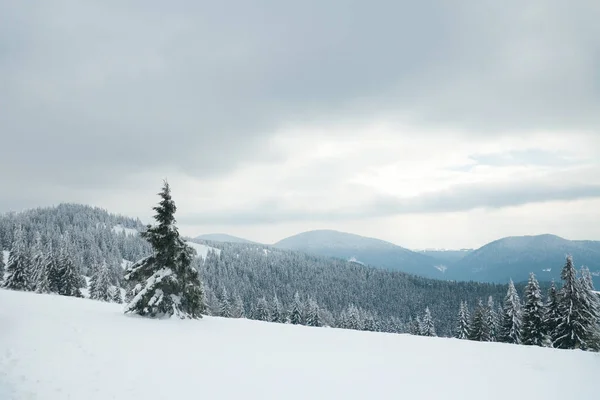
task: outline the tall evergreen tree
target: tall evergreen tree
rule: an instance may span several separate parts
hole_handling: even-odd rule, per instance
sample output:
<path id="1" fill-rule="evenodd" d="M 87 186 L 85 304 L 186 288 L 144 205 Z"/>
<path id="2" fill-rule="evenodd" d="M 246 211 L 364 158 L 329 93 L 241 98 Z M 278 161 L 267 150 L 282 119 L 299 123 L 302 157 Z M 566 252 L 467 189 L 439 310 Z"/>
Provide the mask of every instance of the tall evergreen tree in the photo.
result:
<path id="1" fill-rule="evenodd" d="M 24 238 L 24 233 L 21 227 L 19 225 L 14 234 L 14 238 L 9 257 L 6 269 L 6 278 L 3 284 L 5 288 L 13 290 L 29 290 L 31 278 L 29 275 L 30 271 L 30 260 Z"/>
<path id="2" fill-rule="evenodd" d="M 115 286 L 113 289 L 112 300 L 114 303 L 121 304 L 123 303 L 123 299 L 121 291 L 121 289 L 119 286 Z"/>
<path id="3" fill-rule="evenodd" d="M 242 300 L 240 295 L 236 293 L 234 297 L 234 301 L 232 309 L 232 317 L 235 318 L 245 318 L 246 316 L 244 308 L 244 304 Z"/>
<path id="4" fill-rule="evenodd" d="M 1 245 L 0 247 L 0 286 L 1 288 L 4 278 L 5 269 L 4 250 L 3 252 Z"/>
<path id="5" fill-rule="evenodd" d="M 496 314 L 493 297 L 489 295 L 486 310 L 486 321 L 485 325 L 487 330 L 487 337 L 490 339 L 488 340 L 493 342 L 497 340 L 498 322 L 498 315 Z"/>
<path id="6" fill-rule="evenodd" d="M 221 293 L 219 301 L 220 301 L 220 311 L 219 315 L 222 317 L 229 318 L 232 316 L 231 307 L 227 291 L 225 287 L 222 287 Z"/>
<path id="7" fill-rule="evenodd" d="M 82 297 L 79 289 L 81 285 L 81 276 L 71 254 L 70 247 L 69 236 L 68 233 L 62 236 L 61 245 L 59 252 L 58 263 L 58 294 L 66 296 L 78 297 Z"/>
<path id="8" fill-rule="evenodd" d="M 456 328 L 455 333 L 455 338 L 462 339 L 468 339 L 470 336 L 470 317 L 467 304 L 463 301 L 461 301 L 459 310 L 458 315 Z"/>
<path id="9" fill-rule="evenodd" d="M 184 240 L 180 238 L 175 219 L 176 206 L 172 199 L 169 184 L 165 181 L 163 188 L 159 194 L 161 201 L 154 208 L 157 225 L 153 226 L 148 226 L 146 231 L 140 235 L 149 242 L 153 249 L 153 254 L 140 260 L 128 268 L 124 279 L 136 282 L 133 291 L 133 298 L 124 311 L 150 317 L 169 317 L 175 315 L 181 318 L 200 318 L 205 309 L 201 283 L 198 272 L 192 264 L 195 251 L 186 244 Z"/>
<path id="10" fill-rule="evenodd" d="M 323 326 L 319 315 L 320 311 L 319 307 L 315 300 L 311 298 L 309 298 L 307 306 L 306 315 L 306 325 L 316 327 Z"/>
<path id="11" fill-rule="evenodd" d="M 304 324 L 304 307 L 300 298 L 298 292 L 295 292 L 294 298 L 292 304 L 289 315 L 289 320 L 291 324 L 300 325 Z"/>
<path id="12" fill-rule="evenodd" d="M 286 318 L 285 317 L 285 313 L 281 302 L 278 298 L 276 294 L 275 294 L 272 301 L 271 312 L 271 322 L 282 323 L 284 323 Z"/>
<path id="13" fill-rule="evenodd" d="M 503 312 L 500 329 L 499 341 L 508 343 L 521 344 L 521 309 L 519 297 L 512 280 L 510 280 L 507 294 L 504 301 Z"/>
<path id="14" fill-rule="evenodd" d="M 555 285 L 553 280 L 550 287 L 548 290 L 547 299 L 544 308 L 544 330 L 547 334 L 550 340 L 551 345 L 557 338 L 557 328 L 560 321 L 560 316 L 558 296 L 558 292 Z"/>
<path id="15" fill-rule="evenodd" d="M 253 319 L 261 321 L 270 321 L 270 312 L 268 304 L 266 299 L 263 295 L 263 297 L 259 299 L 254 309 L 252 317 Z"/>
<path id="16" fill-rule="evenodd" d="M 487 314 L 487 307 L 483 303 L 481 299 L 479 299 L 478 304 L 475 310 L 473 315 L 473 319 L 471 323 L 470 335 L 469 339 L 476 341 L 490 341 L 489 330 Z"/>
<path id="17" fill-rule="evenodd" d="M 347 315 L 347 328 L 357 330 L 363 330 L 364 325 L 364 321 L 362 320 L 360 312 L 358 308 L 354 304 L 350 304 L 348 308 Z"/>
<path id="18" fill-rule="evenodd" d="M 522 344 L 529 345 L 544 346 L 548 344 L 548 340 L 544 324 L 544 306 L 542 301 L 542 297 L 538 282 L 532 272 L 529 278 L 528 284 L 525 290 L 525 302 L 522 315 Z"/>
<path id="19" fill-rule="evenodd" d="M 421 325 L 420 317 L 417 315 L 413 320 L 412 316 L 409 321 L 409 333 L 412 335 L 421 335 Z"/>
<path id="20" fill-rule="evenodd" d="M 109 279 L 109 275 L 108 266 L 105 260 L 103 260 L 99 267 L 96 270 L 96 274 L 93 280 L 95 285 L 91 285 L 90 294 L 91 299 L 109 302 L 111 301 L 113 297 L 111 293 L 111 287 Z"/>
<path id="21" fill-rule="evenodd" d="M 437 336 L 435 331 L 434 322 L 431 315 L 429 308 L 430 307 L 426 307 L 424 315 L 422 322 L 423 322 L 423 328 L 422 335 L 425 336 L 434 337 L 432 336 Z"/>
<path id="22" fill-rule="evenodd" d="M 31 253 L 30 273 L 28 274 L 31 276 L 30 285 L 29 289 L 33 291 L 37 291 L 37 286 L 42 277 L 44 268 L 45 270 L 46 256 L 44 253 L 44 249 L 41 236 L 39 232 L 40 231 L 36 231 L 34 237 L 34 242 Z"/>
<path id="23" fill-rule="evenodd" d="M 572 257 L 568 256 L 564 267 L 561 272 L 561 277 L 563 281 L 563 286 L 560 291 L 558 296 L 559 302 L 558 308 L 559 314 L 559 319 L 555 334 L 556 338 L 553 343 L 554 347 L 565 349 L 587 349 L 589 345 L 588 343 L 593 316 L 590 311 L 586 306 L 585 301 L 584 289 L 581 287 L 581 283 L 577 278 L 577 274 L 574 266 Z"/>
<path id="24" fill-rule="evenodd" d="M 583 293 L 584 307 L 589 315 L 590 315 L 589 332 L 587 339 L 587 349 L 599 351 L 600 349 L 600 298 L 595 291 L 591 274 L 587 267 L 582 267 L 581 271 L 580 284 Z"/>

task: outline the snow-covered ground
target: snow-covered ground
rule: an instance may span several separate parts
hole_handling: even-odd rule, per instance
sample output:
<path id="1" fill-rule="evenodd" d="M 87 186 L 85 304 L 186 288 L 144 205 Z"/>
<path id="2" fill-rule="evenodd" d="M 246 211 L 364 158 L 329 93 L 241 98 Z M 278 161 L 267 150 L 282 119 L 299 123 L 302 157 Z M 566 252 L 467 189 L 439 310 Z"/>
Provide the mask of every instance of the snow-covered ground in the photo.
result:
<path id="1" fill-rule="evenodd" d="M 112 230 L 113 232 L 118 234 L 123 233 L 127 236 L 134 236 L 139 234 L 139 233 L 136 229 L 123 227 L 122 225 L 118 224 L 114 226 L 113 225 Z"/>
<path id="2" fill-rule="evenodd" d="M 221 251 L 221 250 L 210 246 L 189 241 L 186 241 L 186 244 L 191 247 L 195 249 L 198 257 L 205 259 L 207 255 L 210 250 L 214 251 L 217 255 L 220 255 Z"/>
<path id="3" fill-rule="evenodd" d="M 51 400 L 81 399 L 92 400 L 121 399 L 320 399 L 512 399 L 595 399 L 600 394 L 596 380 L 600 374 L 600 354 L 493 343 L 482 343 L 447 339 L 274 324 L 254 321 L 206 317 L 200 321 L 152 320 L 122 314 L 120 305 L 56 296 L 0 290 L 0 400 L 38 399 Z"/>

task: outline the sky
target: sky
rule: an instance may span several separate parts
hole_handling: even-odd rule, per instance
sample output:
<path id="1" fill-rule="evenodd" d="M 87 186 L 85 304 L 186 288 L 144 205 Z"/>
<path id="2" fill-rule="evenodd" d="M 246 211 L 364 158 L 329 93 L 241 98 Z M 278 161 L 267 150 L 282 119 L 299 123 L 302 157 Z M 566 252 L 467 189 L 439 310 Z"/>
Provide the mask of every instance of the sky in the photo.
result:
<path id="1" fill-rule="evenodd" d="M 334 229 L 384 239 L 409 248 L 473 248 L 505 236 L 553 233 L 569 239 L 600 240 L 600 26 L 600 2 L 595 0 L 493 1 L 467 0 L 382 1 L 327 0 L 294 2 L 225 0 L 221 1 L 12 1 L 0 1 L 0 212 L 71 202 L 90 204 L 150 222 L 163 178 L 171 183 L 180 231 L 186 235 L 223 232 L 268 244 L 311 229 Z"/>

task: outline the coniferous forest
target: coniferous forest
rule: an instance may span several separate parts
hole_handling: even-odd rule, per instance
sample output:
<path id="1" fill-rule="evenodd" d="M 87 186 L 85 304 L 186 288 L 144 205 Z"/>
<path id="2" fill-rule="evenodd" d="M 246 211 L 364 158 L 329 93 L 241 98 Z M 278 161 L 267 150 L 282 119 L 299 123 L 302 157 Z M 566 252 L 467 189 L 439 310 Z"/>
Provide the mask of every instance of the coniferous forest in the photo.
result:
<path id="1" fill-rule="evenodd" d="M 108 213 L 101 209 L 71 204 L 7 214 L 0 216 L 0 267 L 2 286 L 8 289 L 91 298 L 100 301 L 127 302 L 126 311 L 153 317 L 175 316 L 197 318 L 202 314 L 234 318 L 249 318 L 263 321 L 431 336 L 451 336 L 462 339 L 588 350 L 600 350 L 600 299 L 594 289 L 590 274 L 585 267 L 577 270 L 570 256 L 564 262 L 560 283 L 538 282 L 532 273 L 528 282 L 504 285 L 469 282 L 455 282 L 427 279 L 403 273 L 376 269 L 356 263 L 244 243 L 202 243 L 209 248 L 204 257 L 198 257 L 179 235 L 175 223 L 175 204 L 165 183 L 155 217 L 157 225 L 144 227 L 141 221 Z"/>

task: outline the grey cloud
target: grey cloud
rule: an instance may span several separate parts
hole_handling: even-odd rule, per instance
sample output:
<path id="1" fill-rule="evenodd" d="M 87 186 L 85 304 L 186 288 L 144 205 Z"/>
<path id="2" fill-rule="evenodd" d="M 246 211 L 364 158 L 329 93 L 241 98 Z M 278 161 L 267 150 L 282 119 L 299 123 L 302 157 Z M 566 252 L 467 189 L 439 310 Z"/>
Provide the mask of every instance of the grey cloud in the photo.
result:
<path id="1" fill-rule="evenodd" d="M 379 113 L 407 116 L 417 123 L 495 133 L 502 129 L 600 129 L 600 102 L 596 76 L 600 61 L 600 27 L 594 17 L 600 10 L 600 3 L 593 0 L 568 2 L 548 1 L 493 3 L 468 0 L 450 3 L 438 0 L 420 2 L 311 0 L 296 3 L 269 1 L 187 1 L 176 4 L 162 2 L 126 3 L 118 1 L 92 2 L 64 0 L 50 3 L 4 2 L 0 4 L 0 129 L 4 151 L 0 159 L 1 183 L 43 182 L 72 187 L 110 185 L 142 170 L 174 168 L 198 177 L 222 175 L 251 160 L 280 157 L 264 145 L 276 129 L 286 123 L 357 118 Z"/>
<path id="2" fill-rule="evenodd" d="M 337 221 L 356 220 L 405 214 L 423 214 L 467 211 L 479 208 L 496 209 L 533 203 L 592 198 L 600 198 L 600 184 L 559 183 L 524 181 L 523 182 L 500 185 L 482 184 L 456 185 L 450 189 L 426 194 L 410 198 L 378 197 L 358 207 L 340 208 L 325 211 L 321 210 L 313 211 L 306 209 L 289 209 L 275 199 L 268 200 L 250 209 L 242 210 L 230 210 L 201 214 L 191 214 L 180 217 L 181 221 L 188 225 L 212 224 L 217 225 L 235 225 L 266 224 L 301 221 Z"/>

